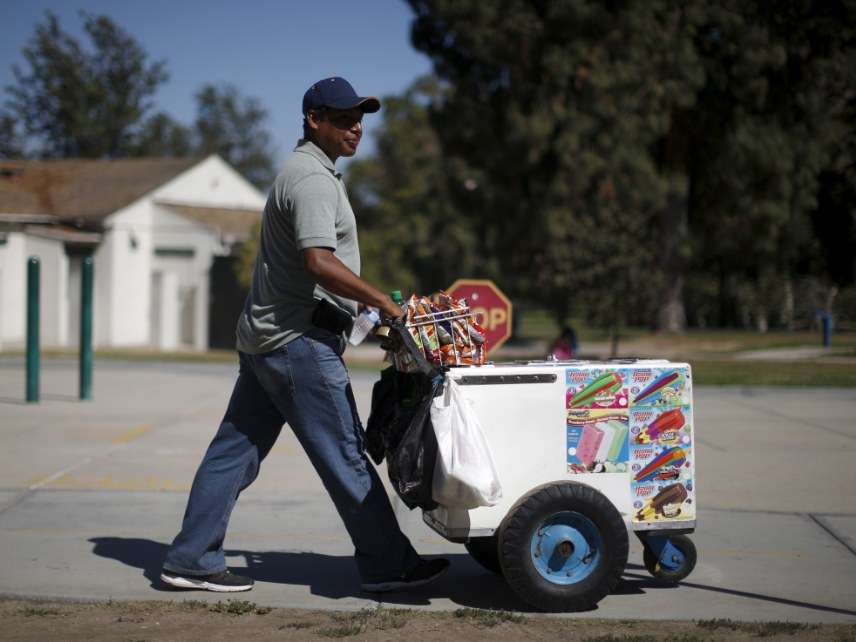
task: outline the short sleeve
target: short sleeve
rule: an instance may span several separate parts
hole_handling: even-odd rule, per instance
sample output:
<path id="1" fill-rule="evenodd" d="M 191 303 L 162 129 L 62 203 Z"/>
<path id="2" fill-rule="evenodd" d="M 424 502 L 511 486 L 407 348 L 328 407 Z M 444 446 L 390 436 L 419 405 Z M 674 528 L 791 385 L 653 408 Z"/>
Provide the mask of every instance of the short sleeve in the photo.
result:
<path id="1" fill-rule="evenodd" d="M 300 250 L 312 247 L 320 247 L 337 248 L 336 217 L 338 206 L 339 193 L 334 178 L 317 172 L 305 177 L 295 186 L 292 201 L 292 207 L 296 245 Z"/>

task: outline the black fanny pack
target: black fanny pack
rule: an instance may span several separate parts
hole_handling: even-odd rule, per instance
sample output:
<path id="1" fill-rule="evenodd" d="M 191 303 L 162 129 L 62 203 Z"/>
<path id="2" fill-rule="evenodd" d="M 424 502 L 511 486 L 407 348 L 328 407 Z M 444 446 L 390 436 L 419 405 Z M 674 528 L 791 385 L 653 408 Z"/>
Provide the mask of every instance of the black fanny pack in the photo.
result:
<path id="1" fill-rule="evenodd" d="M 311 319 L 313 324 L 317 327 L 327 330 L 335 334 L 341 334 L 347 331 L 351 328 L 353 321 L 352 316 L 347 312 L 338 306 L 325 299 L 320 299 L 317 303 Z"/>

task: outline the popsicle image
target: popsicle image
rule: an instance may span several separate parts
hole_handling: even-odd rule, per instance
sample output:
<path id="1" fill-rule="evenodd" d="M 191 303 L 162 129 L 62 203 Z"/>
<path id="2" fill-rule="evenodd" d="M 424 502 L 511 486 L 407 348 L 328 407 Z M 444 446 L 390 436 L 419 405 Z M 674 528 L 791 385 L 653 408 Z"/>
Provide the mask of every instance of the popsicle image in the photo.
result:
<path id="1" fill-rule="evenodd" d="M 609 451 L 615 436 L 616 430 L 611 424 L 611 422 L 599 422 L 595 425 L 603 431 L 604 435 L 597 452 L 595 459 L 598 462 L 603 462 L 607 460 Z"/>
<path id="2" fill-rule="evenodd" d="M 617 461 L 627 437 L 628 429 L 626 423 L 618 420 L 608 420 L 610 421 L 600 422 L 596 425 L 604 431 L 604 437 L 598 450 L 596 457 L 596 461 L 602 462 L 609 461 Z"/>
<path id="3" fill-rule="evenodd" d="M 676 431 L 683 427 L 685 423 L 684 415 L 678 407 L 667 411 L 661 414 L 638 434 L 635 439 L 636 443 L 641 444 L 649 443 L 657 440 L 664 433 L 670 431 Z"/>
<path id="4" fill-rule="evenodd" d="M 665 450 L 650 462 L 635 475 L 634 482 L 644 482 L 652 480 L 660 469 L 666 466 L 673 466 L 677 467 L 683 464 L 686 460 L 686 453 L 681 447 L 673 447 Z"/>
<path id="5" fill-rule="evenodd" d="M 628 430 L 628 426 L 625 422 L 613 420 L 608 423 L 615 428 L 616 432 L 607 456 L 607 460 L 612 461 L 618 461 L 621 452 L 627 440 Z"/>
<path id="6" fill-rule="evenodd" d="M 661 376 L 640 392 L 635 398 L 634 403 L 638 403 L 655 394 L 660 391 L 664 387 L 678 379 L 679 375 L 678 371 L 673 371 Z"/>
<path id="7" fill-rule="evenodd" d="M 679 505 L 683 503 L 689 495 L 684 485 L 680 483 L 676 483 L 665 487 L 652 498 L 646 502 L 646 504 L 636 515 L 636 521 L 649 521 L 656 518 L 658 514 L 662 516 L 677 516 L 677 514 L 666 514 L 671 512 L 666 507 L 672 505 Z"/>
<path id="8" fill-rule="evenodd" d="M 591 425 L 586 425 L 583 429 L 579 442 L 577 446 L 576 455 L 577 459 L 587 467 L 585 468 L 590 468 L 594 461 L 598 450 L 604 435 L 603 431 L 595 426 Z"/>
<path id="9" fill-rule="evenodd" d="M 615 392 L 621 388 L 621 379 L 618 373 L 613 371 L 600 376 L 574 395 L 571 400 L 569 407 L 574 408 L 593 401 L 596 396 L 608 392 Z"/>

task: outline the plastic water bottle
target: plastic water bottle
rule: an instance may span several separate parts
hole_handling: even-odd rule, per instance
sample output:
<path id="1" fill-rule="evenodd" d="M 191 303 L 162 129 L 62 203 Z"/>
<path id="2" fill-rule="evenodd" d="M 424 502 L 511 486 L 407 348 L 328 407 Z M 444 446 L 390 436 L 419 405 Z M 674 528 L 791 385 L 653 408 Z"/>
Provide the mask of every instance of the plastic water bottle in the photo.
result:
<path id="1" fill-rule="evenodd" d="M 360 344 L 374 327 L 379 324 L 380 320 L 379 314 L 377 310 L 372 308 L 367 308 L 358 315 L 353 324 L 352 331 L 349 338 L 349 343 L 355 346 Z"/>

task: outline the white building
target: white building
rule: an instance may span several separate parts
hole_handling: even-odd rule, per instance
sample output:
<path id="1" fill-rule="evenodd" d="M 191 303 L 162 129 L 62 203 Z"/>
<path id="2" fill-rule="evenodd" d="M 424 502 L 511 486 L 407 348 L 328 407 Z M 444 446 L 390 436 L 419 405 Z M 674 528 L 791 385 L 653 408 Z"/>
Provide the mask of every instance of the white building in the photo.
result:
<path id="1" fill-rule="evenodd" d="M 94 260 L 94 295 L 93 340 L 95 347 L 143 347 L 204 350 L 209 347 L 210 313 L 221 287 L 217 277 L 212 283 L 212 270 L 219 260 L 229 262 L 240 243 L 247 239 L 263 208 L 266 197 L 217 155 L 202 159 L 135 159 L 107 160 L 0 161 L 0 347 L 22 347 L 26 338 L 26 264 L 29 256 L 38 256 L 41 266 L 41 343 L 43 347 L 77 347 L 79 336 L 81 259 L 91 254 Z M 232 270 L 222 268 L 213 272 L 224 275 L 222 289 L 230 292 L 230 319 L 221 319 L 224 328 L 235 328 L 235 284 L 228 282 Z"/>

